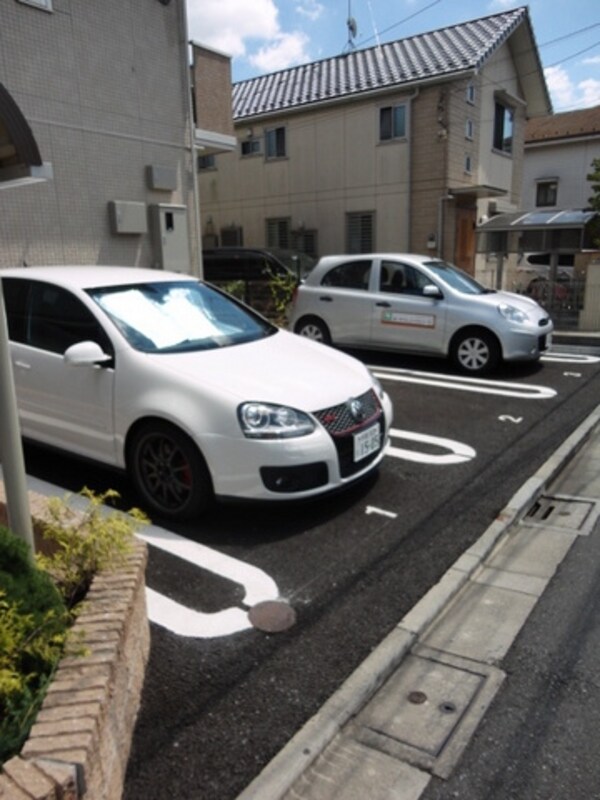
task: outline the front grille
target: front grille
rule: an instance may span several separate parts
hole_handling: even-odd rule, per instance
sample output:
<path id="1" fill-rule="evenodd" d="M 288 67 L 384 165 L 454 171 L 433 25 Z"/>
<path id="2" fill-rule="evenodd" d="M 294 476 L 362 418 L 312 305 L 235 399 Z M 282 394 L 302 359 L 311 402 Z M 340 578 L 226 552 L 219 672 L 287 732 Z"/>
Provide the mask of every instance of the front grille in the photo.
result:
<path id="1" fill-rule="evenodd" d="M 540 352 L 546 351 L 547 347 L 547 337 L 548 336 L 545 335 L 538 337 L 538 348 Z"/>
<path id="2" fill-rule="evenodd" d="M 348 477 L 362 470 L 378 456 L 384 443 L 382 419 L 383 415 L 382 408 L 377 396 L 372 389 L 357 398 L 352 398 L 345 403 L 319 411 L 314 414 L 331 436 L 337 451 L 341 477 Z M 372 425 L 377 422 L 379 429 L 380 446 L 377 451 L 358 461 L 354 462 L 354 447 L 353 434 Z M 357 419 L 351 409 L 353 400 L 358 400 L 362 408 L 361 419 Z"/>
<path id="3" fill-rule="evenodd" d="M 358 398 L 354 398 L 346 402 L 314 413 L 314 415 L 330 434 L 333 437 L 345 436 L 366 426 L 377 419 L 382 413 L 379 401 L 374 391 L 370 390 Z M 361 403 L 364 417 L 358 421 L 351 411 L 351 401 L 355 399 Z"/>

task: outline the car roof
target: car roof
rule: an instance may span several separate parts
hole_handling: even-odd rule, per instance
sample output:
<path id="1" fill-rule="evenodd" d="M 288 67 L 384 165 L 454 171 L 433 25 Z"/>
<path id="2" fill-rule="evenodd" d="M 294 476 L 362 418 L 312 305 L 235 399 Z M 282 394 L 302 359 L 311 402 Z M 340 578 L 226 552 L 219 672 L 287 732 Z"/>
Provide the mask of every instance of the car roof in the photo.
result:
<path id="1" fill-rule="evenodd" d="M 7 268 L 0 269 L 0 277 L 15 277 L 33 280 L 49 281 L 65 287 L 84 289 L 95 287 L 117 285 L 125 285 L 135 283 L 180 280 L 198 280 L 189 274 L 139 267 L 102 266 L 82 265 L 66 265 L 64 266 L 42 266 Z"/>
<path id="2" fill-rule="evenodd" d="M 441 260 L 437 255 L 425 255 L 416 253 L 396 252 L 370 252 L 370 253 L 329 255 L 323 256 L 319 259 L 319 264 L 332 263 L 339 261 L 349 262 L 355 260 L 384 259 L 386 258 L 398 260 L 408 260 L 420 263 L 424 263 Z"/>

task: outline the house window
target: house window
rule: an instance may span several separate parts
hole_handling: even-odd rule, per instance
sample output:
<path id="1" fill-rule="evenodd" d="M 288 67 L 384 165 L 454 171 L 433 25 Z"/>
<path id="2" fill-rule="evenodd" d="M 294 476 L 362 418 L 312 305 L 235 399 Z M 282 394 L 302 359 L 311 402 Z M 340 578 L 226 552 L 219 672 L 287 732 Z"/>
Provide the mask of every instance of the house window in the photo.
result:
<path id="1" fill-rule="evenodd" d="M 48 11 L 52 11 L 53 9 L 52 4 L 52 0 L 19 0 L 17 1 L 27 5 L 38 7 L 44 9 Z"/>
<path id="2" fill-rule="evenodd" d="M 536 206 L 540 207 L 557 205 L 557 198 L 558 182 L 555 180 L 546 180 L 544 181 L 538 181 L 536 187 Z"/>
<path id="3" fill-rule="evenodd" d="M 281 158 L 286 156 L 286 131 L 285 127 L 279 127 L 265 131 L 265 154 L 267 159 Z"/>
<path id="4" fill-rule="evenodd" d="M 284 249 L 290 249 L 290 230 L 291 226 L 289 218 L 272 218 L 266 220 L 266 238 L 268 247 L 274 247 Z"/>
<path id="5" fill-rule="evenodd" d="M 466 102 L 470 104 L 475 104 L 475 87 L 473 83 L 468 83 L 466 91 Z"/>
<path id="6" fill-rule="evenodd" d="M 383 141 L 406 137 L 406 105 L 394 106 L 380 108 L 380 140 Z"/>
<path id="7" fill-rule="evenodd" d="M 359 212 L 357 213 L 349 213 L 346 217 L 346 249 L 349 254 L 375 252 L 374 231 L 374 218 L 375 216 L 373 212 Z"/>
<path id="8" fill-rule="evenodd" d="M 260 140 L 256 138 L 250 138 L 241 142 L 241 156 L 249 156 L 254 155 L 260 153 L 261 149 Z"/>
<path id="9" fill-rule="evenodd" d="M 216 168 L 216 160 L 214 154 L 209 154 L 207 155 L 200 155 L 197 160 L 198 170 L 199 171 L 207 170 Z"/>
<path id="10" fill-rule="evenodd" d="M 493 147 L 496 150 L 507 153 L 512 153 L 514 114 L 513 110 L 500 102 L 496 101 L 495 106 L 494 120 Z"/>
<path id="11" fill-rule="evenodd" d="M 466 153 L 464 163 L 464 170 L 465 172 L 470 174 L 472 171 L 472 160 L 470 155 Z"/>
<path id="12" fill-rule="evenodd" d="M 471 119 L 467 119 L 465 127 L 465 137 L 469 140 L 474 140 L 474 124 Z"/>

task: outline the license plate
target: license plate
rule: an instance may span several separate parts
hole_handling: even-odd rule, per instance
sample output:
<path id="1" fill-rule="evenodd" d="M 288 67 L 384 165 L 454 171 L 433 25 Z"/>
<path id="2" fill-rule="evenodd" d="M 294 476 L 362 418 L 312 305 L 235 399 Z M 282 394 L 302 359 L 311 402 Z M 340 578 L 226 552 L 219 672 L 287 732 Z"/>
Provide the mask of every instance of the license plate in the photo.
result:
<path id="1" fill-rule="evenodd" d="M 357 462 L 365 458 L 380 449 L 380 429 L 379 425 L 375 425 L 367 429 L 358 433 L 354 434 L 354 461 Z"/>

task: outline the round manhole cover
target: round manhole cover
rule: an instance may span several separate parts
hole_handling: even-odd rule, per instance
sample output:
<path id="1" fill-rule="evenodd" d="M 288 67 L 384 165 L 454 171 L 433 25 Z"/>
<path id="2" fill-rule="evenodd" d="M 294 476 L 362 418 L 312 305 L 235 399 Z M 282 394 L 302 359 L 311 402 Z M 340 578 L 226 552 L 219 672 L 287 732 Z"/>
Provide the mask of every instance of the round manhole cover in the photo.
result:
<path id="1" fill-rule="evenodd" d="M 295 624 L 296 620 L 296 614 L 293 608 L 289 604 L 284 601 L 264 601 L 253 606 L 248 613 L 248 617 L 253 626 L 259 630 L 269 633 L 273 633 L 285 631 Z"/>

